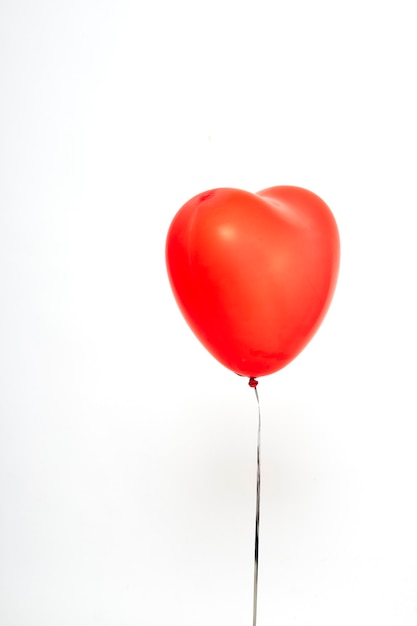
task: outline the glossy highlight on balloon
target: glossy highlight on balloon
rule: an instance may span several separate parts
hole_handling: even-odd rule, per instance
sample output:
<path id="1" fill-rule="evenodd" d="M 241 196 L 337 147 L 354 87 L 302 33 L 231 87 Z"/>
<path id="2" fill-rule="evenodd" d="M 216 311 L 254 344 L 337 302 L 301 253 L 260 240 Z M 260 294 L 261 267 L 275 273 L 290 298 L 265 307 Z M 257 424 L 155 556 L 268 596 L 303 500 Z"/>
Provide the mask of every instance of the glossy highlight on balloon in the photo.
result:
<path id="1" fill-rule="evenodd" d="M 253 193 L 231 188 L 214 189 L 200 194 L 188 201 L 176 214 L 169 228 L 166 243 L 166 264 L 171 287 L 180 310 L 191 329 L 208 351 L 222 364 L 237 374 L 251 378 L 267 375 L 282 369 L 300 353 L 318 329 L 328 309 L 335 289 L 339 267 L 340 247 L 337 225 L 329 207 L 314 193 L 298 187 L 280 186 Z"/>

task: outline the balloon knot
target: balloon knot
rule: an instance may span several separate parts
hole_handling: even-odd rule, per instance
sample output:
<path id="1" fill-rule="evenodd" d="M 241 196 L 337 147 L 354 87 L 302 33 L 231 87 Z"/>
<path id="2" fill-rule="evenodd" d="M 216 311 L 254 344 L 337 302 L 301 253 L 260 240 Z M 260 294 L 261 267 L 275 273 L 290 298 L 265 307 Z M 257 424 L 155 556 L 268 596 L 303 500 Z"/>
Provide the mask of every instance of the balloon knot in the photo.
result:
<path id="1" fill-rule="evenodd" d="M 258 384 L 258 382 L 255 377 L 251 377 L 249 380 L 249 383 L 248 383 L 251 388 L 255 388 Z"/>

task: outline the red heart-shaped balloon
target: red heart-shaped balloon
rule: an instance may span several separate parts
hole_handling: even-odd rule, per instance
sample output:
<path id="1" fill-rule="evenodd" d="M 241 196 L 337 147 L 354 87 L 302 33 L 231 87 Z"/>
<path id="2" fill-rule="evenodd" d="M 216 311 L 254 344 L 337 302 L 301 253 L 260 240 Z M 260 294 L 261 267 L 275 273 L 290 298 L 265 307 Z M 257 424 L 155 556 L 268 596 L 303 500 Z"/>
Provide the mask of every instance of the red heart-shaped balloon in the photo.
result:
<path id="1" fill-rule="evenodd" d="M 298 355 L 316 332 L 326 313 L 335 289 L 339 265 L 339 237 L 336 222 L 328 206 L 312 192 L 296 187 L 282 186 L 264 190 L 255 194 L 235 189 L 223 188 L 205 192 L 194 197 L 181 208 L 172 221 L 167 237 L 166 250 L 167 269 L 172 289 L 182 314 L 197 337 L 215 358 L 238 375 L 256 377 L 272 373 L 282 368 Z"/>

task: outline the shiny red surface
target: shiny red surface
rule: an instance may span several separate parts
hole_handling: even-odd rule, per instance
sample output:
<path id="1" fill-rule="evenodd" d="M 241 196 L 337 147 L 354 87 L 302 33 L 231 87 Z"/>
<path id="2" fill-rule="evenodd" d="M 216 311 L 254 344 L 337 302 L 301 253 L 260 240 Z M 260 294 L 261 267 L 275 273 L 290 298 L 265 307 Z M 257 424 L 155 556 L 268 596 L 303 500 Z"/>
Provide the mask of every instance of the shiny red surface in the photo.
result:
<path id="1" fill-rule="evenodd" d="M 284 367 L 300 353 L 320 326 L 333 297 L 339 266 L 339 237 L 336 222 L 329 208 L 318 196 L 302 188 L 283 186 L 267 189 L 255 194 L 235 189 L 222 188 L 206 192 L 192 198 L 175 215 L 168 232 L 166 246 L 166 263 L 172 289 L 181 312 L 198 339 L 217 360 L 237 374 L 254 377 L 270 374 Z"/>

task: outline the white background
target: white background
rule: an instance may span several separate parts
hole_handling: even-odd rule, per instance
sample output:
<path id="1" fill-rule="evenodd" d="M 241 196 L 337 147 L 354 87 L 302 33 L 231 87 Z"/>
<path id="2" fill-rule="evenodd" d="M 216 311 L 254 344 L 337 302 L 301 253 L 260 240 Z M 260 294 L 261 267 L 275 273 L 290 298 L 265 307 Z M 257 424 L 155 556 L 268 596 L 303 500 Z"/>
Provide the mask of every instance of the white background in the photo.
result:
<path id="1" fill-rule="evenodd" d="M 283 184 L 303 186 L 321 196 L 335 214 L 341 236 L 343 260 L 336 294 L 326 320 L 308 348 L 286 369 L 259 382 L 263 421 L 263 468 L 258 625 L 417 625 L 417 561 L 416 242 L 417 119 L 415 5 L 411 0 L 331 2 L 327 0 L 171 2 L 3 0 L 0 7 L 1 87 L 0 110 L 0 623 L 4 626 L 237 626 L 251 623 L 257 404 L 248 383 L 219 365 L 194 338 L 177 309 L 166 277 L 164 251 L 167 229 L 175 213 L 193 194 L 226 185 L 252 191 Z"/>

